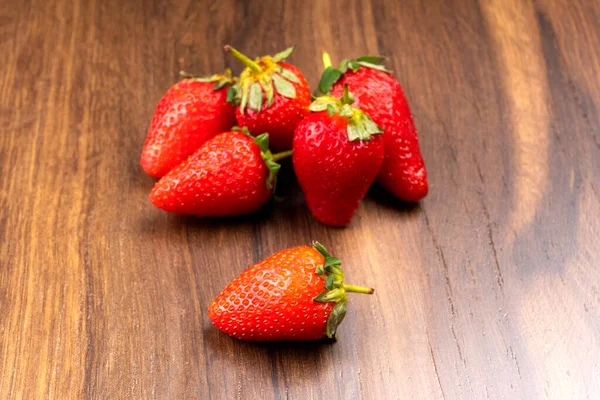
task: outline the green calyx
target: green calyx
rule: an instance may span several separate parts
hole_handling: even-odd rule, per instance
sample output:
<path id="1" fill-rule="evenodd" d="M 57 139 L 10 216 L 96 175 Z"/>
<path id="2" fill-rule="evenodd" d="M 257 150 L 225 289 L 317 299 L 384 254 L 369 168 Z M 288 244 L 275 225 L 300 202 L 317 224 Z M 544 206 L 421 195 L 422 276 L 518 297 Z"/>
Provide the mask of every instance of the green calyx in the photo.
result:
<path id="1" fill-rule="evenodd" d="M 323 95 L 316 98 L 308 108 L 314 112 L 327 111 L 330 116 L 337 114 L 348 119 L 348 128 L 347 126 L 348 137 L 350 141 L 361 140 L 370 140 L 373 135 L 382 134 L 383 130 L 376 124 L 372 120 L 366 113 L 359 109 L 350 105 L 354 103 L 354 98 L 347 88 L 345 84 L 342 98 L 339 99 L 330 95 Z"/>
<path id="2" fill-rule="evenodd" d="M 326 327 L 326 334 L 328 338 L 335 338 L 337 329 L 343 320 L 346 314 L 348 301 L 346 293 L 351 292 L 369 294 L 373 294 L 374 289 L 365 287 L 344 284 L 344 274 L 341 268 L 341 261 L 337 258 L 331 256 L 322 244 L 316 241 L 312 243 L 314 248 L 324 256 L 324 264 L 317 267 L 315 273 L 325 280 L 325 287 L 323 291 L 312 300 L 324 303 L 331 302 L 336 303 L 328 319 Z"/>
<path id="3" fill-rule="evenodd" d="M 296 98 L 296 89 L 293 83 L 300 83 L 300 79 L 295 73 L 288 69 L 283 68 L 279 63 L 291 55 L 295 48 L 290 47 L 283 51 L 272 56 L 265 56 L 252 60 L 237 50 L 226 44 L 224 50 L 232 55 L 247 67 L 240 74 L 239 81 L 229 88 L 227 101 L 234 105 L 239 105 L 242 115 L 247 108 L 257 112 L 272 105 L 275 94 L 279 94 L 284 97 L 291 98 Z M 266 99 L 266 104 L 264 105 L 264 99 Z"/>
<path id="4" fill-rule="evenodd" d="M 261 155 L 269 171 L 266 181 L 266 187 L 272 190 L 273 195 L 275 192 L 278 172 L 281 166 L 277 161 L 292 155 L 292 151 L 288 151 L 274 154 L 273 155 L 269 149 L 269 137 L 268 133 L 264 133 L 257 136 L 253 136 L 246 127 L 236 127 L 232 127 L 232 131 L 238 131 L 243 133 L 254 140 L 261 152 Z"/>
<path id="5" fill-rule="evenodd" d="M 183 71 L 180 71 L 180 76 L 183 78 L 190 79 L 199 82 L 203 82 L 214 83 L 213 90 L 216 91 L 221 89 L 226 86 L 232 87 L 236 82 L 238 78 L 232 77 L 231 69 L 226 69 L 223 74 L 215 74 L 210 76 L 204 77 L 199 77 Z"/>
<path id="6" fill-rule="evenodd" d="M 343 74 L 350 70 L 355 72 L 361 67 L 375 69 L 384 72 L 391 73 L 383 64 L 385 57 L 379 56 L 362 56 L 355 59 L 345 59 L 341 61 L 338 68 L 333 67 L 328 53 L 323 52 L 323 63 L 325 69 L 321 77 L 319 84 L 319 91 L 324 94 L 330 93 L 333 84 L 339 80 Z"/>

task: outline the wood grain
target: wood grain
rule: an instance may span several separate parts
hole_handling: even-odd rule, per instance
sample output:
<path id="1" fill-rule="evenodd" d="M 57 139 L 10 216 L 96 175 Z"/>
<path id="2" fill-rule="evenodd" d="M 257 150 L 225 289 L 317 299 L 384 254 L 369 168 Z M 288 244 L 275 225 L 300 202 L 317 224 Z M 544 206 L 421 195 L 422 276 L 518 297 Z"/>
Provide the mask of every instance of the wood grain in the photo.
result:
<path id="1" fill-rule="evenodd" d="M 9 1 L 0 3 L 0 119 L 0 398 L 5 399 L 538 399 L 592 399 L 600 397 L 600 57 L 599 1 L 536 0 L 454 0 L 397 2 L 381 0 L 271 2 L 223 0 L 219 2 L 83 0 Z M 319 51 L 328 48 L 335 60 L 367 53 L 385 54 L 410 98 L 430 176 L 431 195 L 418 206 L 400 204 L 375 187 L 364 201 L 350 227 L 333 230 L 317 223 L 310 215 L 288 165 L 284 166 L 283 203 L 271 205 L 251 216 L 227 219 L 196 219 L 169 215 L 153 208 L 146 198 L 154 182 L 138 166 L 138 157 L 155 104 L 182 69 L 204 74 L 238 66 L 220 50 L 227 42 L 255 56 L 298 44 L 292 59 L 315 86 L 321 70 Z M 213 328 L 207 314 L 208 303 L 245 267 L 285 247 L 308 243 L 317 238 L 343 259 L 348 280 L 377 287 L 373 298 L 354 297 L 338 343 L 250 344 L 229 338 Z"/>

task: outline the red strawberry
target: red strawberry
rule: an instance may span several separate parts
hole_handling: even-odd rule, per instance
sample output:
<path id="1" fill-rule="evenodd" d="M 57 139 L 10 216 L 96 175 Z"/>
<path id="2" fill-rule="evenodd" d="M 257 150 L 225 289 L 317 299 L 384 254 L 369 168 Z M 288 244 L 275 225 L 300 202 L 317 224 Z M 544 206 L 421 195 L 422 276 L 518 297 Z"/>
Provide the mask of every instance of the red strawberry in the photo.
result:
<path id="1" fill-rule="evenodd" d="M 331 92 L 335 96 L 340 96 L 346 84 L 357 100 L 354 105 L 369 114 L 375 123 L 384 129 L 385 157 L 381 170 L 378 175 L 377 180 L 383 187 L 400 199 L 412 202 L 419 201 L 428 194 L 428 186 L 426 168 L 420 152 L 417 133 L 407 100 L 401 86 L 391 73 L 381 65 L 383 58 L 375 56 L 360 57 L 355 60 L 343 60 L 338 69 L 333 69 L 330 65 L 329 57 L 324 53 L 324 60 L 327 67 L 318 86 L 323 93 Z"/>
<path id="2" fill-rule="evenodd" d="M 169 89 L 159 102 L 155 111 L 143 149 L 141 157 L 141 164 L 144 170 L 151 176 L 160 178 L 186 159 L 210 138 L 235 126 L 235 116 L 234 109 L 227 101 L 228 86 L 233 83 L 230 71 L 226 71 L 224 75 L 216 75 L 206 78 L 192 78 L 182 80 Z"/>
<path id="3" fill-rule="evenodd" d="M 187 160 L 166 175 L 156 183 L 150 195 L 150 199 L 155 206 L 166 211 L 195 216 L 229 216 L 246 214 L 261 208 L 271 196 L 275 185 L 277 171 L 280 166 L 275 162 L 281 158 L 287 156 L 290 152 L 272 155 L 268 149 L 268 135 L 264 134 L 255 138 L 240 130 L 221 133 L 210 139 Z"/>
<path id="4" fill-rule="evenodd" d="M 347 292 L 372 294 L 374 289 L 344 284 L 340 260 L 330 256 L 321 244 L 314 242 L 313 247 L 303 246 L 283 250 L 247 269 L 230 283 L 209 307 L 209 316 L 215 326 L 227 334 L 239 339 L 255 341 L 267 341 L 316 340 L 326 337 L 335 338 L 337 328 L 345 316 L 347 304 Z"/>
<path id="5" fill-rule="evenodd" d="M 353 100 L 347 90 L 341 100 L 328 95 L 319 97 L 311 104 L 310 109 L 317 112 L 304 119 L 298 126 L 295 133 L 293 145 L 293 163 L 295 172 L 312 214 L 322 223 L 335 226 L 344 226 L 349 223 L 360 202 L 375 179 L 384 158 L 384 146 L 381 129 L 363 112 L 356 108 L 350 106 Z"/>
<path id="6" fill-rule="evenodd" d="M 273 56 L 264 56 L 253 61 L 229 46 L 225 46 L 225 50 L 242 62 L 247 67 L 240 75 L 239 82 L 232 88 L 235 92 L 232 102 L 237 105 L 236 110 L 237 122 L 239 126 L 247 127 L 251 132 L 268 132 L 270 136 L 271 148 L 275 151 L 291 150 L 294 131 L 298 123 L 309 113 L 308 108 L 311 101 L 310 89 L 304 75 L 294 65 L 282 62 L 286 58 L 294 51 L 293 46 Z"/>

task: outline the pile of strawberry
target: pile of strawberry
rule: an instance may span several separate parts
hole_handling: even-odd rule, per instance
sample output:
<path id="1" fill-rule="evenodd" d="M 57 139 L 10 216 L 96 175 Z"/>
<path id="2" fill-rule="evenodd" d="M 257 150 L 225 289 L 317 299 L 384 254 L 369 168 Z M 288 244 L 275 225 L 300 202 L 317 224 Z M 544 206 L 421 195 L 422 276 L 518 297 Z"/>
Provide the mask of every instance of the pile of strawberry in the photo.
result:
<path id="1" fill-rule="evenodd" d="M 291 47 L 277 54 L 252 60 L 229 46 L 224 49 L 247 66 L 236 79 L 228 69 L 222 76 L 194 77 L 189 75 L 169 89 L 157 106 L 141 156 L 141 165 L 148 174 L 159 179 L 150 195 L 152 203 L 165 211 L 196 216 L 230 216 L 250 213 L 260 208 L 274 195 L 280 159 L 292 156 L 294 170 L 312 214 L 322 223 L 333 226 L 345 226 L 349 224 L 360 202 L 375 180 L 383 187 L 401 200 L 415 202 L 423 198 L 428 192 L 426 169 L 420 153 L 417 134 L 407 101 L 400 84 L 382 64 L 383 57 L 367 56 L 341 62 L 338 68 L 332 67 L 328 55 L 324 54 L 325 69 L 319 84 L 320 97 L 312 99 L 309 86 L 302 72 L 295 66 L 284 61 L 294 51 Z"/>
<path id="2" fill-rule="evenodd" d="M 201 78 L 187 75 L 164 95 L 157 106 L 141 156 L 141 165 L 148 174 L 159 179 L 150 195 L 152 203 L 165 211 L 196 216 L 230 216 L 250 213 L 260 208 L 274 195 L 280 159 L 292 156 L 294 170 L 312 214 L 322 223 L 333 226 L 345 226 L 349 224 L 360 202 L 374 181 L 400 199 L 411 202 L 420 201 L 428 192 L 427 177 L 412 116 L 401 86 L 383 65 L 381 57 L 367 56 L 341 62 L 338 68 L 333 67 L 327 54 L 323 54 L 325 69 L 319 84 L 320 96 L 313 99 L 306 79 L 298 68 L 284 61 L 293 51 L 293 47 L 275 55 L 252 60 L 229 46 L 224 48 L 247 67 L 234 79 L 228 69 L 224 74 Z M 242 272 L 209 306 L 209 315 L 216 327 L 235 338 L 258 341 L 287 340 L 312 340 L 326 337 L 333 338 L 346 313 L 348 292 L 372 294 L 374 289 L 345 284 L 340 260 L 331 256 L 321 244 L 315 242 L 312 247 L 304 246 L 283 250 Z"/>

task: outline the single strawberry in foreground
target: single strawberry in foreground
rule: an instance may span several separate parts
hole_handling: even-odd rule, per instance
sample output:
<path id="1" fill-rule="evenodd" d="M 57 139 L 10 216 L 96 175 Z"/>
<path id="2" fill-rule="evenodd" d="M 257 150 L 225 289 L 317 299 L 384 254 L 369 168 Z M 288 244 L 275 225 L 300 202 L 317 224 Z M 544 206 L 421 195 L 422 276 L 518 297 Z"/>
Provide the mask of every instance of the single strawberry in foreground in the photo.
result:
<path id="1" fill-rule="evenodd" d="M 155 206 L 164 210 L 180 214 L 199 216 L 229 216 L 246 214 L 261 208 L 272 195 L 276 182 L 276 176 L 280 166 L 276 161 L 284 157 L 289 156 L 291 152 L 272 155 L 268 148 L 268 133 L 253 138 L 246 131 L 236 130 L 219 134 L 206 142 L 199 150 L 157 182 L 150 195 L 150 199 Z"/>
<path id="2" fill-rule="evenodd" d="M 292 158 L 295 173 L 306 198 L 307 204 L 314 216 L 322 223 L 334 226 L 345 226 L 350 222 L 360 202 L 377 176 L 384 158 L 384 146 L 381 128 L 376 125 L 365 112 L 350 106 L 353 101 L 351 94 L 346 89 L 341 100 L 328 95 L 317 98 L 310 106 L 310 110 L 315 111 L 298 125 L 294 137 Z"/>
<path id="3" fill-rule="evenodd" d="M 230 46 L 225 46 L 225 50 L 230 53 L 245 65 L 246 69 L 241 73 L 238 83 L 231 87 L 229 98 L 236 107 L 237 122 L 239 126 L 246 127 L 253 133 L 260 132 L 269 132 L 271 148 L 275 151 L 291 150 L 294 131 L 298 123 L 309 113 L 308 108 L 311 101 L 310 89 L 304 75 L 293 65 L 282 61 L 293 53 L 293 46 L 273 56 L 264 56 L 253 61 Z"/>
<path id="4" fill-rule="evenodd" d="M 223 332 L 238 339 L 254 341 L 294 341 L 315 340 L 327 337 L 335 338 L 337 328 L 345 317 L 348 299 L 346 293 L 351 292 L 371 294 L 375 291 L 369 288 L 343 284 L 344 276 L 339 259 L 330 256 L 327 251 L 321 244 L 314 242 L 313 247 L 304 246 L 287 249 L 274 254 L 243 272 L 229 284 L 209 306 L 209 316 L 214 325 Z"/>
<path id="5" fill-rule="evenodd" d="M 159 102 L 155 111 L 141 155 L 141 164 L 145 172 L 154 177 L 159 178 L 163 176 L 193 153 L 207 140 L 217 134 L 228 130 L 236 124 L 234 108 L 227 101 L 228 87 L 235 82 L 231 77 L 231 73 L 228 69 L 224 75 L 215 75 L 205 78 L 190 78 L 182 80 L 169 89 Z"/>
<path id="6" fill-rule="evenodd" d="M 400 84 L 382 64 L 384 58 L 377 56 L 360 57 L 355 60 L 343 60 L 338 69 L 333 69 L 328 55 L 324 53 L 324 63 L 326 67 L 318 87 L 322 93 L 330 93 L 340 97 L 346 84 L 357 100 L 354 105 L 369 114 L 375 123 L 384 128 L 385 158 L 377 179 L 385 189 L 404 201 L 417 202 L 428 194 L 428 186 L 426 168 L 419 147 L 418 136 L 408 102 Z"/>

